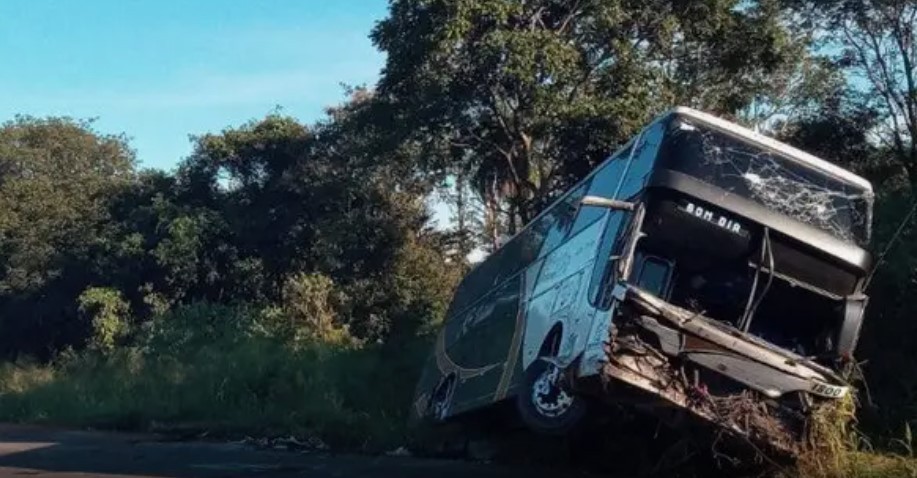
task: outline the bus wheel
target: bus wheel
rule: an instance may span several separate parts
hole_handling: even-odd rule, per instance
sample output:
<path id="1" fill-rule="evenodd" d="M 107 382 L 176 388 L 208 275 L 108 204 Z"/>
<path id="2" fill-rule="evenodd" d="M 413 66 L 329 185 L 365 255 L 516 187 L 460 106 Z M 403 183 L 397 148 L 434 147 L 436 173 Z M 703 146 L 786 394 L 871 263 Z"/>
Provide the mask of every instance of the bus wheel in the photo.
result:
<path id="1" fill-rule="evenodd" d="M 431 396 L 430 401 L 430 418 L 435 422 L 442 422 L 447 418 L 450 412 L 455 386 L 455 375 L 449 375 L 441 381 Z"/>
<path id="2" fill-rule="evenodd" d="M 517 407 L 523 422 L 535 432 L 552 435 L 566 435 L 575 431 L 583 421 L 587 411 L 587 404 L 584 398 L 574 394 L 564 385 L 563 370 L 546 360 L 537 360 L 525 371 L 524 386 L 517 396 Z"/>

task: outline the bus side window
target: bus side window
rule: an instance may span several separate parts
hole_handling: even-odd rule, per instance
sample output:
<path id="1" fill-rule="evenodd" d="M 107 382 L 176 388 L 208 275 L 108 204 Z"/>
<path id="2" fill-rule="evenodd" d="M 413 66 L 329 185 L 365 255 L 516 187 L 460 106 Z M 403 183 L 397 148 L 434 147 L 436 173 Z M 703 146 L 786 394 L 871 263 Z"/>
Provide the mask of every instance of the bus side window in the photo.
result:
<path id="1" fill-rule="evenodd" d="M 548 254 L 554 249 L 561 244 L 573 224 L 578 207 L 577 206 L 581 198 L 585 195 L 587 185 L 583 185 L 571 192 L 558 203 L 545 215 L 551 215 L 551 225 L 546 235 L 539 257 L 543 257 Z"/>
<path id="2" fill-rule="evenodd" d="M 599 170 L 596 172 L 590 185 L 589 195 L 612 199 L 619 199 L 616 195 L 626 169 L 631 149 L 629 144 L 625 149 L 616 154 L 610 161 L 601 166 Z"/>
<path id="3" fill-rule="evenodd" d="M 665 128 L 664 123 L 658 122 L 645 131 L 641 136 L 634 152 L 632 161 L 625 180 L 621 189 L 620 194 L 622 198 L 630 197 L 640 192 L 644 187 L 653 169 L 657 155 L 659 151 Z"/>
<path id="4" fill-rule="evenodd" d="M 447 320 L 451 320 L 452 315 L 460 313 L 469 306 L 479 300 L 491 290 L 496 282 L 499 264 L 499 262 L 493 255 L 470 271 L 462 281 L 454 295 L 453 303 L 450 307 L 449 315 L 447 316 Z"/>
<path id="5" fill-rule="evenodd" d="M 649 255 L 641 256 L 640 265 L 631 275 L 637 275 L 635 282 L 637 286 L 661 298 L 666 299 L 673 267 L 671 262 L 660 257 Z"/>
<path id="6" fill-rule="evenodd" d="M 580 204 L 577 210 L 575 220 L 567 236 L 570 239 L 586 228 L 590 226 L 603 217 L 608 208 L 593 206 L 584 206 Z M 584 186 L 591 193 L 594 188 L 591 185 L 594 179 L 587 182 Z"/>
<path id="7" fill-rule="evenodd" d="M 496 254 L 494 259 L 497 263 L 496 271 L 496 276 L 493 286 L 500 284 L 507 279 L 513 276 L 526 265 L 523 255 L 524 235 L 528 232 L 525 231 L 504 245 Z"/>
<path id="8" fill-rule="evenodd" d="M 593 224 L 603 216 L 607 212 L 607 208 L 594 206 L 580 206 L 576 219 L 573 226 L 570 231 L 568 237 L 573 237 L 580 232 Z"/>

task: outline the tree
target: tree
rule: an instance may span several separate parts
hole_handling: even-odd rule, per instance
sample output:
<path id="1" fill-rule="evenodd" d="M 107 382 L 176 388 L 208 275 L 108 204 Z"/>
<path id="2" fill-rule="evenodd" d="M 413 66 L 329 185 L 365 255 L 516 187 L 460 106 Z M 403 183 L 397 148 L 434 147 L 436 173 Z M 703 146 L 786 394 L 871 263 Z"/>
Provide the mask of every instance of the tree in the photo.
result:
<path id="1" fill-rule="evenodd" d="M 438 225 L 448 231 L 443 237 L 450 259 L 459 263 L 467 262 L 467 256 L 481 243 L 486 243 L 490 242 L 483 220 L 483 210 L 467 180 L 467 173 L 458 169 L 439 190 L 434 198 L 449 208 L 450 215 L 447 224 Z"/>
<path id="2" fill-rule="evenodd" d="M 285 274 L 305 239 L 298 227 L 308 220 L 305 216 L 308 205 L 302 191 L 302 177 L 310 166 L 311 135 L 307 128 L 292 118 L 271 114 L 261 120 L 250 122 L 238 128 L 228 128 L 220 134 L 209 134 L 196 138 L 194 152 L 180 167 L 178 176 L 179 200 L 182 205 L 214 211 L 225 222 L 224 241 L 233 243 L 239 257 L 256 261 L 263 267 L 267 287 L 275 291 L 266 298 L 277 299 Z"/>
<path id="3" fill-rule="evenodd" d="M 917 145 L 913 142 L 917 134 L 917 44 L 914 37 L 917 26 L 917 3 L 907 0 L 789 0 L 790 4 L 807 15 L 820 30 L 820 41 L 822 49 L 835 52 L 834 59 L 848 76 L 848 98 L 858 103 L 860 108 L 874 111 L 879 117 L 870 132 L 873 138 L 893 153 L 899 172 L 912 184 L 917 183 Z"/>
<path id="4" fill-rule="evenodd" d="M 490 215 L 502 214 L 510 234 L 548 203 L 559 190 L 581 176 L 655 114 L 679 103 L 731 115 L 770 91 L 774 75 L 786 74 L 802 52 L 781 21 L 781 12 L 773 2 L 584 0 L 572 2 L 552 0 L 395 0 L 389 14 L 371 34 L 376 45 L 388 55 L 376 97 L 393 136 L 418 146 L 417 164 L 422 170 L 441 173 L 454 171 L 456 162 L 471 172 L 476 191 L 482 197 Z"/>
<path id="5" fill-rule="evenodd" d="M 846 76 L 846 87 L 834 102 L 827 102 L 818 115 L 798 119 L 789 129 L 789 139 L 805 149 L 864 174 L 874 183 L 877 198 L 872 249 L 878 255 L 886 252 L 868 291 L 871 298 L 858 355 L 865 363 L 867 390 L 864 410 L 861 414 L 863 425 L 877 437 L 898 436 L 902 422 L 912 419 L 917 388 L 917 362 L 912 358 L 910 338 L 915 334 L 913 297 L 917 266 L 917 253 L 914 223 L 902 223 L 915 204 L 914 185 L 917 180 L 917 153 L 914 142 L 917 125 L 917 93 L 915 89 L 917 48 L 913 38 L 917 17 L 917 2 L 902 0 L 799 0 L 787 2 L 810 20 L 818 32 L 818 47 L 832 56 L 835 63 Z"/>
<path id="6" fill-rule="evenodd" d="M 410 273 L 397 270 L 407 248 L 420 248 L 438 257 L 440 266 L 445 267 L 443 252 L 434 248 L 435 241 L 418 240 L 429 217 L 425 204 L 427 181 L 403 173 L 397 149 L 383 156 L 373 152 L 372 127 L 367 127 L 369 93 L 355 93 L 353 100 L 329 111 L 328 120 L 308 128 L 292 118 L 275 115 L 218 133 L 197 138 L 194 152 L 179 168 L 174 206 L 183 213 L 166 215 L 165 234 L 150 245 L 160 264 L 167 264 L 175 279 L 193 281 L 182 288 L 195 291 L 184 300 L 203 297 L 216 301 L 231 299 L 277 303 L 286 284 L 303 275 L 327 277 L 348 300 L 340 300 L 338 315 L 359 338 L 382 339 L 417 298 L 403 299 L 403 293 L 390 283 L 397 277 L 411 277 Z M 239 264 L 250 264 L 254 274 L 247 282 L 255 294 L 241 290 L 245 275 L 234 272 Z M 170 282 L 165 290 L 177 290 Z"/>
<path id="7" fill-rule="evenodd" d="M 134 175 L 134 155 L 122 136 L 103 135 L 93 130 L 91 123 L 61 118 L 38 119 L 27 117 L 19 117 L 0 126 L 0 264 L 0 323 L 3 353 L 10 354 L 22 349 L 42 353 L 59 345 L 79 340 L 88 330 L 77 318 L 76 297 L 98 277 L 93 263 L 98 251 L 106 248 L 105 235 L 98 234 L 108 219 L 107 200 L 131 183 Z"/>
<path id="8" fill-rule="evenodd" d="M 860 107 L 838 97 L 839 102 L 824 102 L 818 110 L 809 113 L 796 116 L 784 122 L 777 128 L 780 132 L 779 139 L 794 145 L 803 150 L 867 177 L 877 188 L 881 185 L 887 185 L 897 177 L 899 169 L 889 160 L 892 156 L 873 141 L 870 134 L 878 125 L 879 118 L 874 110 Z"/>

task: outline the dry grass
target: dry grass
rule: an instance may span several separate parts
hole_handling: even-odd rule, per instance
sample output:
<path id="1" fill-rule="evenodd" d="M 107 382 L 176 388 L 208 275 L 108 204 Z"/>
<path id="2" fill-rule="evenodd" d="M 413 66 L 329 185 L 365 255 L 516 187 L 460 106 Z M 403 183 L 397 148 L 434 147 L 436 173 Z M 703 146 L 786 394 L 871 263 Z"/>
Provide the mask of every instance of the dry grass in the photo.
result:
<path id="1" fill-rule="evenodd" d="M 0 375 L 3 379 L 2 386 L 3 393 L 22 393 L 47 384 L 53 381 L 55 377 L 55 368 L 29 363 L 7 363 L 0 363 Z"/>
<path id="2" fill-rule="evenodd" d="M 798 462 L 799 474 L 806 477 L 817 478 L 829 478 L 847 476 L 843 473 L 847 470 L 852 451 L 861 447 L 861 439 L 854 427 L 857 406 L 855 397 L 849 395 L 843 399 L 825 404 L 813 413 L 808 422 L 803 449 Z"/>
<path id="3" fill-rule="evenodd" d="M 914 457 L 909 437 L 901 443 L 905 445 L 907 455 L 874 452 L 866 437 L 855 428 L 857 404 L 855 396 L 849 396 L 820 409 L 811 417 L 806 436 L 805 448 L 792 472 L 785 475 L 803 478 L 882 478 L 917 477 L 917 461 Z"/>

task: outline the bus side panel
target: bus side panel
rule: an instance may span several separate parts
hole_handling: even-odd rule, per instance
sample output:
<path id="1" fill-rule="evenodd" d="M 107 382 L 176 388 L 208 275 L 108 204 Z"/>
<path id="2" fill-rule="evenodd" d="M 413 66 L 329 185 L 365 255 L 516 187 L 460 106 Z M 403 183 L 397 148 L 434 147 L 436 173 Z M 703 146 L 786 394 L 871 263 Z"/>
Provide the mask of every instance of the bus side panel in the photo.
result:
<path id="1" fill-rule="evenodd" d="M 414 412 L 422 416 L 426 411 L 430 397 L 443 380 L 452 377 L 458 382 L 470 375 L 479 374 L 487 370 L 478 370 L 467 367 L 464 353 L 466 348 L 465 343 L 470 328 L 485 310 L 485 307 L 473 307 L 456 315 L 448 316 L 445 322 L 437 335 L 430 353 L 425 363 L 415 391 Z M 461 386 L 457 382 L 456 389 Z"/>
<path id="2" fill-rule="evenodd" d="M 510 345 L 507 362 L 503 364 L 501 378 L 490 402 L 497 402 L 514 396 L 520 384 L 523 375 L 522 346 L 529 322 L 528 315 L 529 305 L 534 292 L 537 279 L 545 262 L 543 258 L 537 260 L 526 269 L 522 275 L 522 284 L 523 290 L 520 299 L 513 339 Z"/>
<path id="3" fill-rule="evenodd" d="M 547 257 L 535 287 L 533 296 L 527 307 L 527 318 L 523 344 L 522 368 L 526 368 L 536 359 L 545 339 L 555 325 L 560 323 L 565 337 L 570 338 L 576 331 L 581 321 L 576 316 L 580 311 L 578 298 L 582 296 L 583 289 L 588 289 L 592 269 L 595 259 L 595 252 L 604 220 L 599 220 L 560 246 Z"/>
<path id="4" fill-rule="evenodd" d="M 436 387 L 442 381 L 443 375 L 436 363 L 435 350 L 428 354 L 423 367 L 414 392 L 414 399 L 409 415 L 409 419 L 413 424 L 427 416 L 431 395 Z"/>
<path id="5" fill-rule="evenodd" d="M 464 359 L 462 366 L 473 372 L 461 374 L 455 398 L 454 407 L 456 413 L 489 403 L 494 400 L 499 389 L 506 386 L 506 382 L 512 375 L 520 342 L 524 319 L 520 305 L 521 294 L 524 275 L 518 274 L 502 284 L 488 296 L 482 305 L 487 311 L 460 341 L 458 347 L 459 353 Z"/>

